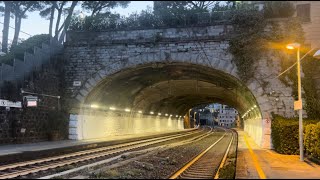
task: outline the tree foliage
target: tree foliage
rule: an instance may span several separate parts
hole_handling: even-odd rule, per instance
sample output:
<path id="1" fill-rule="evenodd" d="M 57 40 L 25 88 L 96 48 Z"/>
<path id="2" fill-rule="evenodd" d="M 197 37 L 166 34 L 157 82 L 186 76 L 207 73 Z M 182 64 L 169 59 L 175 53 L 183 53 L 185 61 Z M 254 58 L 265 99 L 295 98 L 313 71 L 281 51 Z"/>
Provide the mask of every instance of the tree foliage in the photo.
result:
<path id="1" fill-rule="evenodd" d="M 91 12 L 91 16 L 94 16 L 101 13 L 110 13 L 110 9 L 112 9 L 116 7 L 120 6 L 124 8 L 126 8 L 130 2 L 131 1 L 84 1 L 82 4 L 82 8 L 90 12 Z"/>
<path id="2" fill-rule="evenodd" d="M 32 12 L 37 10 L 41 10 L 43 8 L 43 4 L 38 1 L 13 1 L 12 3 L 11 10 L 15 17 L 15 30 L 14 37 L 12 42 L 12 46 L 13 46 L 17 45 L 20 31 L 21 27 L 21 20 L 27 18 L 27 12 Z"/>

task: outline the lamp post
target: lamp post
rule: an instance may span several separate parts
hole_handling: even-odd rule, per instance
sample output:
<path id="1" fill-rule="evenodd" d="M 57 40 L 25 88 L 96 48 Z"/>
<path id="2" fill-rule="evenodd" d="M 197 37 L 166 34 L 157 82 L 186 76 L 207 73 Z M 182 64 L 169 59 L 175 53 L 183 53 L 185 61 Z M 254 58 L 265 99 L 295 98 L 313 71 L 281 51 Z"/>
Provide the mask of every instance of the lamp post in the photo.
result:
<path id="1" fill-rule="evenodd" d="M 300 157 L 300 161 L 304 161 L 304 154 L 303 149 L 304 151 L 303 140 L 303 126 L 302 111 L 302 107 L 301 88 L 301 77 L 300 54 L 300 44 L 298 43 L 291 43 L 293 44 L 289 44 L 285 47 L 288 49 L 297 49 L 297 67 L 298 85 L 298 101 L 295 102 L 295 110 L 299 110 L 299 141 Z M 320 58 L 320 50 L 319 50 L 312 56 L 315 58 Z"/>
<path id="2" fill-rule="evenodd" d="M 194 124 L 197 125 L 196 122 L 196 113 L 198 112 L 194 112 Z"/>

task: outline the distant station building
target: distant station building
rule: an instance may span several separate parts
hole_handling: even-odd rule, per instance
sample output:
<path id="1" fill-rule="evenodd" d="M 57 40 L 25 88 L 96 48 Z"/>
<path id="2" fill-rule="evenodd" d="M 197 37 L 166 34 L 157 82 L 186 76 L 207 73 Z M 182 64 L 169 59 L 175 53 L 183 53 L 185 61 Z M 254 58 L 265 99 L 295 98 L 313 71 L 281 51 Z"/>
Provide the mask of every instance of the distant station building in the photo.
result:
<path id="1" fill-rule="evenodd" d="M 218 109 L 218 114 L 217 118 L 218 124 L 219 126 L 228 127 L 235 127 L 236 121 L 238 116 L 238 112 L 237 110 L 226 105 L 218 104 L 216 106 L 217 111 Z"/>

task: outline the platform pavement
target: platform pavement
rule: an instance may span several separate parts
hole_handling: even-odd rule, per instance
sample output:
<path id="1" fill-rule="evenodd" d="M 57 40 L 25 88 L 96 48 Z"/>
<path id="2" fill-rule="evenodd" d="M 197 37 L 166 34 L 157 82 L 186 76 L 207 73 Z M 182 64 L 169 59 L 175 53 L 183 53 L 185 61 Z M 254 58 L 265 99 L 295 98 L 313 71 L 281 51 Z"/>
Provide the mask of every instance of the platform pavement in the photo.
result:
<path id="1" fill-rule="evenodd" d="M 238 133 L 238 151 L 237 158 L 236 179 L 320 179 L 320 166 L 307 160 L 305 162 L 301 162 L 298 155 L 285 155 L 279 154 L 272 150 L 260 148 L 248 134 L 242 130 L 236 129 Z M 252 150 L 250 153 L 250 149 Z M 248 144 L 250 147 L 249 149 Z"/>
<path id="2" fill-rule="evenodd" d="M 120 140 L 128 139 L 132 139 L 140 137 L 146 137 L 155 135 L 162 134 L 177 132 L 181 131 L 181 132 L 191 130 L 185 129 L 187 130 L 181 130 L 177 131 L 177 130 L 172 131 L 154 132 L 142 134 L 123 135 L 121 136 L 113 136 L 105 138 L 94 139 L 86 140 L 69 140 L 53 141 L 49 141 L 34 143 L 20 144 L 0 145 L 0 157 L 3 156 L 9 155 L 20 154 L 25 152 L 40 151 L 56 149 L 84 145 L 89 145 L 97 143 L 113 141 Z"/>

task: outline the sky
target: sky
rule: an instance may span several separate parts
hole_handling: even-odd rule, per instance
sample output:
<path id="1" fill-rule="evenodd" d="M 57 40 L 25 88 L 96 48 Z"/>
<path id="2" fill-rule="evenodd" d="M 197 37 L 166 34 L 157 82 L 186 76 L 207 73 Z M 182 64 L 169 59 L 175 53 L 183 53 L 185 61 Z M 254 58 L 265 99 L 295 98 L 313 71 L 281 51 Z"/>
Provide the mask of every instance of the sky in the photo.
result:
<path id="1" fill-rule="evenodd" d="M 34 12 L 28 12 L 28 18 L 22 20 L 21 29 L 21 31 L 19 37 L 25 39 L 26 39 L 32 35 L 43 34 L 48 34 L 49 32 L 49 20 L 44 19 L 46 18 L 41 18 L 38 11 Z M 147 9 L 147 6 L 153 7 L 153 1 L 131 1 L 127 8 L 124 8 L 118 7 L 110 11 L 119 13 L 120 15 L 127 16 L 132 13 Z M 3 16 L 0 16 L 0 27 L 1 31 L 0 36 L 1 36 L 0 41 L 2 41 L 2 37 L 3 23 Z M 13 39 L 14 33 L 14 29 L 10 28 L 9 31 L 9 41 Z M 14 19 L 10 19 L 10 26 L 14 28 Z M 80 6 L 76 8 L 75 7 L 75 12 L 79 12 L 82 10 Z M 55 22 L 52 26 L 55 27 Z M 30 34 L 30 35 L 25 34 L 23 32 Z M 54 22 L 57 20 L 55 18 Z"/>

